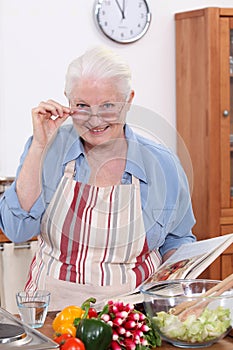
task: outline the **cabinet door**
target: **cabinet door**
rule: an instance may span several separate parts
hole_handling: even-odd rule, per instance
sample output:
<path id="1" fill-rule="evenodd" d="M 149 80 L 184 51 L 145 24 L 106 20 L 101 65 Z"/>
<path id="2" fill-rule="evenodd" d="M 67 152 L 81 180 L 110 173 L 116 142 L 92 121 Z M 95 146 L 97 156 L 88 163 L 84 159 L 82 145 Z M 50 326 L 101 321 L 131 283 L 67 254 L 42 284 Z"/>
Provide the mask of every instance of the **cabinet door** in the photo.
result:
<path id="1" fill-rule="evenodd" d="M 219 259 L 221 274 L 220 273 L 221 279 L 227 278 L 226 277 L 229 275 L 233 273 L 233 244 L 231 244 L 231 246 L 226 249 Z M 221 228 L 221 235 L 228 234 L 233 232 L 233 224 L 229 225 L 222 225 Z"/>
<path id="2" fill-rule="evenodd" d="M 220 20 L 220 84 L 221 88 L 220 99 L 221 129 L 221 144 L 220 148 L 221 158 L 221 208 L 233 208 L 233 17 L 221 17 Z"/>
<path id="3" fill-rule="evenodd" d="M 233 254 L 224 254 L 223 256 L 222 254 L 221 261 L 222 268 L 221 275 L 221 279 L 223 279 L 227 277 L 228 276 L 233 273 Z"/>

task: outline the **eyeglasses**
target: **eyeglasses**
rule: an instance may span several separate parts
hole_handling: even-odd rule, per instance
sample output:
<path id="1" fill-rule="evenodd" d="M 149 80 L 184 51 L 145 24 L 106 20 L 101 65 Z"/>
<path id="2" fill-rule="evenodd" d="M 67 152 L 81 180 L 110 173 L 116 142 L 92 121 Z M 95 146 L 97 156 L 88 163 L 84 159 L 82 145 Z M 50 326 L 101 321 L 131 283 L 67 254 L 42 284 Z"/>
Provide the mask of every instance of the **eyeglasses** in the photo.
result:
<path id="1" fill-rule="evenodd" d="M 120 119 L 120 115 L 125 104 L 125 102 L 108 102 L 101 105 L 92 106 L 92 107 L 83 103 L 76 103 L 76 105 L 72 107 L 73 102 L 72 104 L 71 102 L 71 116 L 80 122 L 85 122 L 89 120 L 92 116 L 96 116 L 107 122 L 114 122 Z"/>

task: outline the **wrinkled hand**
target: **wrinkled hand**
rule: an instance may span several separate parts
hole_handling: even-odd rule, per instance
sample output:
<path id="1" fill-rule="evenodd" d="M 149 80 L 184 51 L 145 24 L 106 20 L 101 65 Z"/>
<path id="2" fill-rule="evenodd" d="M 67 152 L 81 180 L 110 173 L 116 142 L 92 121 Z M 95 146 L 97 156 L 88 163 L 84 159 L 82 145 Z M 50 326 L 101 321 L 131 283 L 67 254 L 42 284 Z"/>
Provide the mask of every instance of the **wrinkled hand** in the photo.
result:
<path id="1" fill-rule="evenodd" d="M 63 106 L 55 101 L 51 100 L 45 101 L 47 102 L 42 101 L 38 106 L 32 109 L 33 131 L 33 143 L 37 145 L 37 147 L 44 149 L 49 143 L 62 123 L 69 117 L 70 113 L 70 108 Z"/>

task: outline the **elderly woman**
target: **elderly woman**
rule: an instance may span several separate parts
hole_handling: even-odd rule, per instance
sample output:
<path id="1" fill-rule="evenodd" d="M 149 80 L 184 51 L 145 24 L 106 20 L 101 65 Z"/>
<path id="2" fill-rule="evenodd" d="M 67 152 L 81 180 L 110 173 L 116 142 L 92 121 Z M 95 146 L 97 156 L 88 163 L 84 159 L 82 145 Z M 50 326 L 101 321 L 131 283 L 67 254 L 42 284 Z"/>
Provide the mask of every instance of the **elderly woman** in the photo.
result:
<path id="1" fill-rule="evenodd" d="M 114 53 L 104 48 L 93 48 L 72 62 L 68 68 L 66 79 L 65 94 L 69 102 L 69 107 L 52 100 L 42 102 L 32 110 L 33 136 L 28 141 L 22 156 L 15 181 L 2 197 L 0 204 L 0 226 L 11 241 L 20 242 L 28 240 L 33 236 L 38 235 L 38 249 L 31 264 L 25 289 L 48 289 L 51 293 L 51 309 L 61 309 L 69 304 L 79 304 L 89 296 L 95 296 L 98 301 L 132 292 L 156 271 L 161 262 L 169 256 L 182 244 L 196 240 L 191 231 L 194 221 L 187 179 L 177 157 L 166 148 L 136 134 L 126 123 L 126 116 L 134 96 L 131 84 L 131 75 L 127 64 Z M 74 123 L 61 126 L 70 115 Z"/>

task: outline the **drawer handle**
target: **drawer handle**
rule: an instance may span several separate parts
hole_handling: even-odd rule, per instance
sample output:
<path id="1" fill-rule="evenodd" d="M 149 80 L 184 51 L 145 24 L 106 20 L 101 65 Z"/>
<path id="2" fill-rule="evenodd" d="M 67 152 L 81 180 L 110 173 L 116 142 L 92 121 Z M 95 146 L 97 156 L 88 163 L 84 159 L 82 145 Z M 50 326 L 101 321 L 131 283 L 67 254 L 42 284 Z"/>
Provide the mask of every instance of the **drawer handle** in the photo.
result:
<path id="1" fill-rule="evenodd" d="M 30 242 L 26 242 L 24 243 L 14 243 L 14 249 L 30 249 L 31 247 L 31 246 Z"/>

